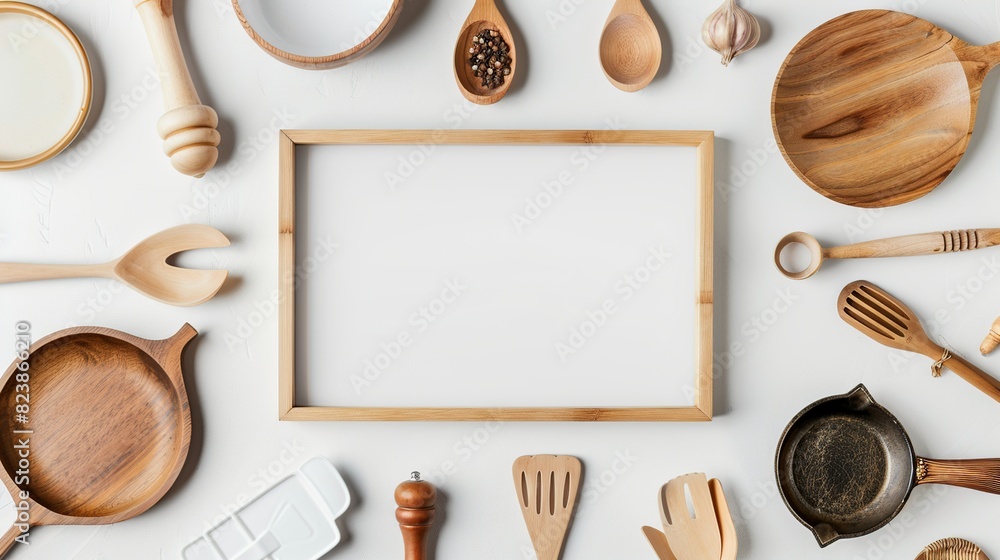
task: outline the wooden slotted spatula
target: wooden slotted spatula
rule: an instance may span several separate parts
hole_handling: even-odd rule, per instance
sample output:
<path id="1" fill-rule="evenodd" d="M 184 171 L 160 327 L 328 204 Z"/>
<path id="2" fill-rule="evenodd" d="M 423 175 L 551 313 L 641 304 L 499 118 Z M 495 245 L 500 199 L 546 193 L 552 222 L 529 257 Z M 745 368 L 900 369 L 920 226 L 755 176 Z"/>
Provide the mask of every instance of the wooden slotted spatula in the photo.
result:
<path id="1" fill-rule="evenodd" d="M 660 510 L 666 538 L 670 550 L 678 560 L 712 560 L 722 557 L 722 543 L 720 527 L 711 491 L 705 474 L 697 473 L 674 478 L 662 488 L 660 500 Z M 689 510 L 688 496 L 689 494 L 693 511 Z"/>
<path id="2" fill-rule="evenodd" d="M 926 547 L 915 560 L 989 560 L 985 553 L 975 544 L 963 539 L 951 538 L 940 540 Z"/>
<path id="3" fill-rule="evenodd" d="M 924 355 L 936 361 L 932 369 L 937 376 L 941 367 L 946 367 L 1000 403 L 1000 382 L 961 358 L 946 351 L 928 338 L 915 314 L 905 304 L 868 281 L 858 281 L 845 286 L 838 299 L 838 312 L 843 320 L 871 338 L 889 347 Z"/>
<path id="4" fill-rule="evenodd" d="M 580 460 L 571 456 L 546 455 L 521 456 L 513 463 L 513 476 L 519 502 L 538 560 L 559 560 L 566 537 L 579 491 L 582 466 Z"/>

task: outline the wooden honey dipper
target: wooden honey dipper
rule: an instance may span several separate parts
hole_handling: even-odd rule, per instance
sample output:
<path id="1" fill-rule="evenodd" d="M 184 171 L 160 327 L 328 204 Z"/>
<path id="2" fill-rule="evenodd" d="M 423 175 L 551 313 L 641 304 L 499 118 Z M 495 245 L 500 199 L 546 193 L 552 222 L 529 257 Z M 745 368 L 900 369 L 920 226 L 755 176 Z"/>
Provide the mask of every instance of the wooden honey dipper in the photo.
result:
<path id="1" fill-rule="evenodd" d="M 430 482 L 420 480 L 420 472 L 413 472 L 410 479 L 398 485 L 395 491 L 395 499 L 397 503 L 396 517 L 403 536 L 405 555 L 405 560 L 427 560 L 427 545 L 429 532 L 435 518 L 436 489 Z"/>
<path id="2" fill-rule="evenodd" d="M 157 130 L 164 143 L 164 149 L 175 169 L 187 175 L 201 177 L 214 166 L 218 158 L 219 133 L 216 129 L 218 125 L 218 116 L 214 109 L 201 103 L 190 76 L 180 44 L 173 14 L 173 0 L 133 0 L 147 33 L 161 81 L 166 112 L 158 121 Z"/>

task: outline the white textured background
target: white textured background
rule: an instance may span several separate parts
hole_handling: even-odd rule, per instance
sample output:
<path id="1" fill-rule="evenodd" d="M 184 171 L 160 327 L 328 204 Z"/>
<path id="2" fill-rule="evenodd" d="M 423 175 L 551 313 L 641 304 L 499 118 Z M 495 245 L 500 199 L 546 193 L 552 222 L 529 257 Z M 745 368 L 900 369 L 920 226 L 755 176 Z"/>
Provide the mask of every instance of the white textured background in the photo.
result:
<path id="1" fill-rule="evenodd" d="M 166 337 L 188 320 L 203 333 L 189 351 L 187 378 L 194 409 L 195 440 L 187 465 L 174 488 L 159 505 L 135 520 L 109 527 L 38 528 L 30 548 L 14 552 L 17 559 L 172 559 L 225 509 L 316 453 L 330 457 L 349 481 L 356 501 L 342 521 L 348 538 L 328 557 L 379 560 L 402 557 L 391 491 L 414 468 L 438 481 L 442 494 L 437 550 L 439 560 L 533 557 L 510 481 L 510 462 L 523 453 L 577 454 L 585 463 L 587 483 L 565 552 L 566 560 L 653 558 L 638 528 L 657 522 L 656 489 L 672 476 L 700 470 L 723 479 L 739 525 L 741 559 L 909 559 L 933 539 L 956 535 L 977 541 L 996 558 L 1000 553 L 996 521 L 1000 498 L 962 490 L 919 488 L 896 525 L 873 536 L 819 549 L 774 493 L 772 461 L 776 441 L 787 421 L 809 401 L 864 383 L 905 423 L 920 453 L 942 458 L 1000 456 L 1000 408 L 953 375 L 931 380 L 926 359 L 887 351 L 840 322 L 833 305 L 841 286 L 860 277 L 873 280 L 912 305 L 932 332 L 988 370 L 1000 373 L 1000 357 L 980 358 L 975 348 L 1000 309 L 1000 255 L 991 251 L 897 261 L 831 263 L 809 281 L 794 283 L 778 275 L 770 261 L 775 241 L 800 228 L 831 244 L 942 229 L 997 226 L 996 161 L 989 148 L 1000 140 L 996 77 L 986 80 L 976 131 L 965 160 L 941 188 L 917 202 L 884 211 L 862 211 L 827 201 L 800 183 L 775 151 L 768 112 L 772 82 L 785 53 L 812 27 L 851 8 L 884 7 L 918 13 L 975 44 L 1000 39 L 996 2 L 984 0 L 843 1 L 823 3 L 758 0 L 743 3 L 765 23 L 763 43 L 726 69 L 696 35 L 715 1 L 649 1 L 669 49 L 660 76 L 640 94 L 623 94 L 607 83 L 597 63 L 597 40 L 611 0 L 507 0 L 503 5 L 519 41 L 519 76 L 511 94 L 495 107 L 469 108 L 456 89 L 450 67 L 454 38 L 472 2 L 409 0 L 397 28 L 374 54 L 344 69 L 310 73 L 275 62 L 248 39 L 225 0 L 178 2 L 181 33 L 198 89 L 222 116 L 222 162 L 200 182 L 172 172 L 153 129 L 162 108 L 144 32 L 130 2 L 123 0 L 51 1 L 48 6 L 78 32 L 92 56 L 97 84 L 95 109 L 81 138 L 62 156 L 34 169 L 0 175 L 0 258 L 11 261 L 90 262 L 112 259 L 150 232 L 189 221 L 213 224 L 231 236 L 235 247 L 183 259 L 183 264 L 225 266 L 240 280 L 198 309 L 172 309 L 97 280 L 0 288 L 3 332 L 12 335 L 15 320 L 30 320 L 38 336 L 72 324 L 103 325 L 151 338 Z M 626 128 L 711 129 L 717 132 L 716 419 L 712 424 L 504 425 L 489 432 L 483 424 L 296 424 L 276 422 L 277 319 L 272 313 L 238 345 L 225 342 L 276 288 L 277 128 L 604 128 L 610 120 Z M 630 392 L 609 375 L 606 393 Z M 459 389 L 444 383 L 434 389 L 446 394 Z M 550 20 L 562 8 L 564 21 Z"/>

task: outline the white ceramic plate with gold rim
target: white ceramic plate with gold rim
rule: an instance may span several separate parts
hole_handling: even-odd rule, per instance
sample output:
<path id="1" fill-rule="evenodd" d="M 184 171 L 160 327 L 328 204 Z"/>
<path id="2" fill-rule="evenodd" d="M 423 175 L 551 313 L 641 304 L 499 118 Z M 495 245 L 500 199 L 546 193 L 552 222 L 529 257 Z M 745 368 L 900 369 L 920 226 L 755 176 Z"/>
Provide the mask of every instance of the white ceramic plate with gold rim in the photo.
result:
<path id="1" fill-rule="evenodd" d="M 0 86 L 0 171 L 22 169 L 38 164 L 57 155 L 75 139 L 86 121 L 92 102 L 92 77 L 89 59 L 77 36 L 60 20 L 45 10 L 24 3 L 0 1 Z"/>
<path id="2" fill-rule="evenodd" d="M 339 67 L 360 58 L 378 46 L 394 25 L 401 11 L 403 0 L 232 0 L 237 16 L 250 37 L 268 53 L 287 64 L 306 69 L 325 69 Z"/>

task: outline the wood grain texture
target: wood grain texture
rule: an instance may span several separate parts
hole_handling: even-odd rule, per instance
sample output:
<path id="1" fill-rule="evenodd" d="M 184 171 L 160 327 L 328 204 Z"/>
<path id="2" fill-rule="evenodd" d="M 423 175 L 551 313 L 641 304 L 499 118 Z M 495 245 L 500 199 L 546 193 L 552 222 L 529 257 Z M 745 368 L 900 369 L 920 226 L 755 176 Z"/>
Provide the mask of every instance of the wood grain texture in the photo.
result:
<path id="1" fill-rule="evenodd" d="M 712 349 L 714 310 L 713 298 L 714 218 L 714 133 L 709 131 L 517 130 L 282 130 L 279 139 L 279 199 L 278 220 L 279 270 L 279 419 L 290 421 L 625 421 L 637 422 L 660 421 L 711 421 L 713 413 Z M 542 145 L 597 144 L 696 147 L 698 172 L 697 230 L 694 241 L 698 257 L 695 272 L 696 293 L 692 295 L 696 311 L 694 328 L 696 361 L 694 407 L 514 407 L 492 408 L 452 407 L 318 407 L 296 405 L 295 358 L 295 234 L 296 145 L 387 145 L 431 144 L 436 145 Z"/>
<path id="2" fill-rule="evenodd" d="M 822 247 L 816 238 L 804 232 L 794 232 L 787 235 L 775 246 L 774 261 L 776 266 L 786 277 L 798 280 L 808 278 L 817 272 L 825 259 L 873 258 L 930 255 L 934 254 L 958 252 L 991 247 L 1000 244 L 1000 229 L 971 229 L 909 235 L 869 241 L 842 246 L 827 248 Z M 809 265 L 801 271 L 789 271 L 781 264 L 781 253 L 788 246 L 793 244 L 803 244 L 809 251 L 811 256 Z"/>
<path id="3" fill-rule="evenodd" d="M 985 553 L 975 544 L 967 540 L 955 538 L 947 538 L 935 542 L 925 548 L 915 560 L 989 560 Z"/>
<path id="4" fill-rule="evenodd" d="M 1000 59 L 1000 46 L 974 47 L 928 22 L 908 14 L 882 10 L 866 10 L 845 14 L 824 24 L 808 34 L 792 50 L 779 70 L 772 96 L 772 122 L 777 142 L 786 160 L 800 178 L 819 193 L 835 201 L 858 207 L 882 207 L 905 203 L 928 193 L 947 177 L 966 150 L 974 126 L 981 85 L 986 74 Z"/>
<path id="5" fill-rule="evenodd" d="M 874 340 L 889 347 L 925 355 L 936 362 L 945 356 L 945 349 L 932 342 L 926 334 L 915 313 L 899 300 L 868 281 L 858 281 L 847 285 L 838 297 L 838 312 L 843 320 Z M 960 357 L 949 352 L 947 359 L 942 360 L 943 365 L 995 400 L 1000 402 L 1000 382 Z"/>
<path id="6" fill-rule="evenodd" d="M 385 18 L 373 32 L 354 46 L 344 51 L 323 56 L 304 56 L 289 52 L 273 45 L 260 35 L 246 18 L 238 0 L 232 0 L 232 5 L 237 16 L 244 29 L 254 42 L 275 59 L 295 67 L 312 70 L 321 70 L 341 67 L 357 60 L 368 54 L 381 44 L 397 22 L 403 7 L 403 0 L 394 0 L 388 9 Z"/>
<path id="7" fill-rule="evenodd" d="M 671 479 L 661 490 L 659 505 L 664 532 L 670 549 L 678 560 L 701 560 L 721 558 L 722 552 L 721 531 L 711 490 L 706 476 L 700 472 Z"/>
<path id="8" fill-rule="evenodd" d="M 218 149 L 221 139 L 217 129 L 219 123 L 217 114 L 213 108 L 202 104 L 192 81 L 179 40 L 173 15 L 172 0 L 133 0 L 145 28 L 159 75 L 166 113 L 157 122 L 158 133 L 164 142 L 164 151 L 177 171 L 190 176 L 200 177 L 213 168 L 218 158 Z"/>
<path id="9" fill-rule="evenodd" d="M 405 560 L 426 560 L 430 557 L 428 552 L 429 533 L 436 517 L 436 507 L 437 493 L 436 489 L 431 483 L 419 479 L 419 473 L 414 472 L 411 480 L 405 481 L 397 486 L 394 495 L 397 505 L 396 516 L 403 538 Z"/>
<path id="10" fill-rule="evenodd" d="M 515 489 L 520 507 L 538 560 L 559 560 L 569 529 L 581 484 L 582 465 L 579 459 L 570 456 L 548 455 L 520 456 L 514 463 L 512 468 Z"/>
<path id="11" fill-rule="evenodd" d="M 650 83 L 658 72 L 661 63 L 662 53 L 661 39 L 654 23 L 640 0 L 617 0 L 614 5 L 602 31 L 599 48 L 599 55 L 603 71 L 608 80 L 616 87 L 627 92 L 634 92 L 642 89 Z"/>
<path id="12" fill-rule="evenodd" d="M 496 0 L 475 0 L 475 4 L 463 24 L 456 43 L 454 58 L 454 75 L 460 91 L 467 100 L 480 105 L 487 105 L 495 103 L 504 97 L 515 79 L 518 59 L 515 39 L 507 23 L 496 5 Z M 509 47 L 510 73 L 503 84 L 496 88 L 491 89 L 484 87 L 475 75 L 467 61 L 472 38 L 483 30 L 497 30 Z"/>
<path id="13" fill-rule="evenodd" d="M 224 284 L 228 276 L 228 270 L 204 270 L 180 268 L 168 263 L 168 259 L 183 251 L 230 246 L 230 242 L 221 232 L 207 225 L 187 224 L 162 231 L 142 241 L 117 260 L 101 264 L 57 265 L 19 263 L 0 263 L 0 284 L 51 279 L 80 278 L 104 278 L 117 280 L 149 298 L 168 304 L 180 306 L 194 306 L 206 302 L 217 294 Z"/>
<path id="14" fill-rule="evenodd" d="M 970 489 L 993 494 L 1000 494 L 1000 459 L 941 460 L 917 458 L 916 477 L 917 484 L 942 484 Z"/>
<path id="15" fill-rule="evenodd" d="M 643 526 L 642 531 L 650 545 L 653 549 L 659 560 L 677 560 L 670 549 L 665 536 L 660 530 L 647 526 Z"/>
<path id="16" fill-rule="evenodd" d="M 153 342 L 111 329 L 92 327 L 71 328 L 45 337 L 32 346 L 29 360 L 30 411 L 28 424 L 15 423 L 16 404 L 23 402 L 17 395 L 20 360 L 15 361 L 5 373 L 0 390 L 1 425 L 6 443 L 0 450 L 0 478 L 13 497 L 23 490 L 28 490 L 32 525 L 93 525 L 117 523 L 139 515 L 159 501 L 175 481 L 187 457 L 191 434 L 191 416 L 181 368 L 182 350 L 197 333 L 190 325 L 185 325 L 172 338 Z M 19 456 L 14 444 L 22 437 L 30 438 L 30 483 L 16 485 L 12 473 L 17 470 Z M 5 553 L 19 532 L 15 526 L 0 541 L 0 553 Z M 30 428 L 32 433 L 26 436 L 13 432 Z"/>
<path id="17" fill-rule="evenodd" d="M 721 560 L 736 560 L 738 551 L 738 538 L 731 513 L 721 482 L 717 479 L 709 479 L 709 487 L 719 525 L 722 546 L 721 551 Z"/>
<path id="18" fill-rule="evenodd" d="M 82 97 L 78 101 L 80 108 L 76 117 L 65 133 L 55 144 L 44 151 L 31 157 L 15 160 L 0 160 L 0 171 L 6 171 L 23 169 L 37 165 L 54 157 L 60 153 L 73 142 L 85 124 L 91 110 L 93 98 L 93 81 L 91 64 L 86 51 L 76 34 L 58 18 L 46 10 L 20 2 L 1 2 L 0 7 L 0 14 L 8 13 L 28 15 L 40 19 L 55 29 L 68 41 L 78 60 L 82 74 Z"/>

